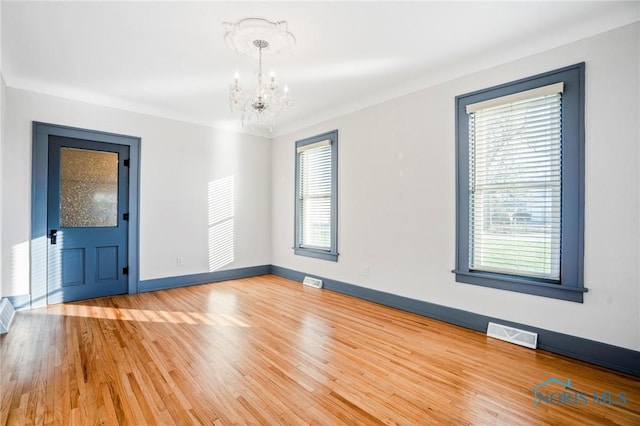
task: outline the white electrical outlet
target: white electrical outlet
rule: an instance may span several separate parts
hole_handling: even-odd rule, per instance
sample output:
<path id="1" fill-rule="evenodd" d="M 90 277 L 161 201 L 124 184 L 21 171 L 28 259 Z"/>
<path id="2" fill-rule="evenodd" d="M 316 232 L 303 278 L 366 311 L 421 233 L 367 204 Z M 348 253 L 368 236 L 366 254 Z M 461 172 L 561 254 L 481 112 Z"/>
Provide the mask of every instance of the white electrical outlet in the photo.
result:
<path id="1" fill-rule="evenodd" d="M 368 264 L 364 264 L 362 267 L 362 275 L 365 276 L 369 276 L 370 274 L 370 269 Z"/>
<path id="2" fill-rule="evenodd" d="M 184 264 L 184 260 L 183 257 L 176 257 L 176 264 L 177 266 L 181 266 Z"/>

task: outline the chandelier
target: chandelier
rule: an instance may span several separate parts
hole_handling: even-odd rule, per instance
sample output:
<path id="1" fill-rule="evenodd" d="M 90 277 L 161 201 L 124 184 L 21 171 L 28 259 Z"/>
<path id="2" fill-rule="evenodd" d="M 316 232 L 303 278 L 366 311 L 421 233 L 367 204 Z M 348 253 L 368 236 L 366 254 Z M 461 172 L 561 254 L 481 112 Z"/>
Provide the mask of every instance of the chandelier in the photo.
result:
<path id="1" fill-rule="evenodd" d="M 258 66 L 256 72 L 256 89 L 246 90 L 240 83 L 239 73 L 235 73 L 234 80 L 230 85 L 229 100 L 231 111 L 240 114 L 242 126 L 246 123 L 268 127 L 270 132 L 282 112 L 292 106 L 292 101 L 288 93 L 288 86 L 281 88 L 272 70 L 267 79 L 263 73 L 263 55 L 268 54 L 272 55 L 282 52 L 291 51 L 295 43 L 295 37 L 287 29 L 287 21 L 273 22 L 259 18 L 248 18 L 235 23 L 224 23 L 225 29 L 224 37 L 228 46 L 240 54 L 258 58 Z"/>

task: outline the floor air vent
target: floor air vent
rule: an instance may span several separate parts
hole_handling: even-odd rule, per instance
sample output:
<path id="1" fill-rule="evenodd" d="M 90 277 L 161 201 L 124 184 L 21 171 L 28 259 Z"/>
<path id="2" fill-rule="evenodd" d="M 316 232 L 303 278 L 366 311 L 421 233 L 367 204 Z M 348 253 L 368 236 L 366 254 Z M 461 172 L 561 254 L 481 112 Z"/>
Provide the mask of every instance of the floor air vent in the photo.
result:
<path id="1" fill-rule="evenodd" d="M 13 306 L 7 298 L 5 298 L 0 301 L 0 334 L 4 334 L 8 332 L 12 320 L 15 313 L 15 310 Z"/>
<path id="2" fill-rule="evenodd" d="M 487 329 L 487 335 L 491 337 L 533 349 L 537 349 L 537 333 L 530 332 L 510 327 L 490 322 L 489 321 Z"/>
<path id="3" fill-rule="evenodd" d="M 305 285 L 316 288 L 322 288 L 323 284 L 322 280 L 315 278 L 307 276 L 304 277 L 303 284 Z"/>

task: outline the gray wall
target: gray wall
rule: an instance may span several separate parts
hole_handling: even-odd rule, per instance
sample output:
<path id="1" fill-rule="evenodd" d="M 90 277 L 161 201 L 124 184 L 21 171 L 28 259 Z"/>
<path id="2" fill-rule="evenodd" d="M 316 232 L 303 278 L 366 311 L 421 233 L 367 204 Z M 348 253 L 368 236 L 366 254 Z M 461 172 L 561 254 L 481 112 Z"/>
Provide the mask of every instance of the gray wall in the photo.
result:
<path id="1" fill-rule="evenodd" d="M 272 155 L 272 264 L 407 297 L 636 350 L 640 350 L 640 276 L 639 272 L 640 250 L 639 105 L 639 27 L 638 23 L 444 83 L 353 113 L 275 138 Z M 455 251 L 455 171 L 454 96 L 574 64 L 586 61 L 586 136 L 585 285 L 589 290 L 582 304 L 457 283 L 452 273 Z M 339 259 L 337 263 L 293 255 L 294 141 L 336 128 L 339 132 Z"/>
<path id="2" fill-rule="evenodd" d="M 5 96 L 6 86 L 0 67 L 0 177 L 2 177 L 3 163 L 3 155 L 5 139 Z M 3 263 L 4 255 L 3 230 L 4 228 L 2 220 L 3 215 L 3 211 L 2 207 L 3 203 L 3 191 L 4 185 L 0 185 L 0 300 L 3 295 L 3 271 L 4 267 Z"/>
<path id="3" fill-rule="evenodd" d="M 270 264 L 270 162 L 264 159 L 270 157 L 271 143 L 269 139 L 128 112 L 7 87 L 2 187 L 3 266 L 3 290 L 5 297 L 30 293 L 29 274 L 29 253 L 31 198 L 31 165 L 32 121 L 37 121 L 131 135 L 141 137 L 140 240 L 140 280 L 194 274 L 217 270 Z M 209 197 L 210 186 L 218 182 L 231 183 L 234 191 L 228 193 L 225 217 L 217 217 L 214 211 L 217 207 Z M 231 239 L 221 247 L 218 239 L 210 241 L 209 235 L 223 220 Z M 211 261 L 222 252 L 224 263 Z M 182 258 L 182 265 L 178 265 L 177 258 Z"/>

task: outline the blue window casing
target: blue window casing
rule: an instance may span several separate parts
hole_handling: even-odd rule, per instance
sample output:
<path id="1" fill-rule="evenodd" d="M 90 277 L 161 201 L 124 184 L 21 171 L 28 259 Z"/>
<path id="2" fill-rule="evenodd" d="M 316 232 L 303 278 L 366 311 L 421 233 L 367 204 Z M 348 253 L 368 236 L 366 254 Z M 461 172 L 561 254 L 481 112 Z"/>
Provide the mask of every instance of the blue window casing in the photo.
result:
<path id="1" fill-rule="evenodd" d="M 574 65 L 542 74 L 455 97 L 456 111 L 456 266 L 453 271 L 457 282 L 472 284 L 576 302 L 583 303 L 583 295 L 587 290 L 583 285 L 584 221 L 584 149 L 585 143 L 584 120 L 584 91 L 585 63 Z M 466 106 L 478 102 L 553 84 L 564 81 L 564 91 L 562 97 L 562 170 L 560 279 L 556 282 L 522 276 L 476 271 L 469 269 L 469 122 Z"/>
<path id="2" fill-rule="evenodd" d="M 338 130 L 335 130 L 304 139 L 296 141 L 295 146 L 295 211 L 294 254 L 321 259 L 333 261 L 338 261 L 337 240 L 337 229 L 338 225 L 337 216 L 337 187 L 338 135 Z M 302 239 L 303 235 L 300 200 L 300 153 L 298 153 L 298 148 L 326 140 L 329 140 L 331 148 L 331 220 L 330 247 L 328 250 L 306 247 L 302 246 Z"/>

